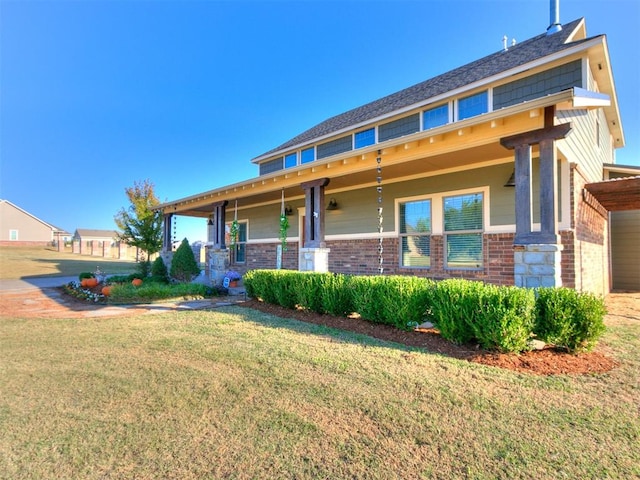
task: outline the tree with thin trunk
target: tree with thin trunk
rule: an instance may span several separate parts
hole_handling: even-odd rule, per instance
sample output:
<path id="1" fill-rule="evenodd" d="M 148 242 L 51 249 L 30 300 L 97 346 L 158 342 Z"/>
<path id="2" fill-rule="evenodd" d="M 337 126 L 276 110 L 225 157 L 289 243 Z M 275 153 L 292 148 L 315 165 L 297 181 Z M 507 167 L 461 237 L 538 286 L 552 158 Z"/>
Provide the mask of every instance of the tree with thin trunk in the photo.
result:
<path id="1" fill-rule="evenodd" d="M 125 188 L 125 192 L 130 202 L 130 206 L 126 209 L 122 208 L 114 217 L 114 221 L 120 230 L 117 234 L 117 240 L 138 248 L 146 254 L 146 258 L 140 259 L 141 269 L 148 273 L 149 268 L 144 268 L 143 264 L 149 265 L 149 257 L 162 249 L 162 226 L 163 220 L 161 211 L 152 210 L 160 203 L 154 192 L 154 184 L 147 179 L 141 182 L 134 182 L 134 186 Z"/>

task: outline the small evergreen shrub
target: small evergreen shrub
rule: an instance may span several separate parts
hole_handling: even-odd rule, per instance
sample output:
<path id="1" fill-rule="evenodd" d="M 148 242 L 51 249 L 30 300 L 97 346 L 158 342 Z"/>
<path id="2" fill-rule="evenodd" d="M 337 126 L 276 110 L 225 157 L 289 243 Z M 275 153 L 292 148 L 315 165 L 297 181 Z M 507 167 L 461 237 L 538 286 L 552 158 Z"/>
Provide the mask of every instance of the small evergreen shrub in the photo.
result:
<path id="1" fill-rule="evenodd" d="M 286 308 L 292 309 L 296 307 L 297 303 L 297 299 L 296 290 L 299 276 L 297 272 L 282 270 L 272 272 L 273 279 L 272 283 L 273 287 L 273 294 L 278 304 Z"/>
<path id="2" fill-rule="evenodd" d="M 180 282 L 189 282 L 200 273 L 200 268 L 196 261 L 192 250 L 189 245 L 188 241 L 185 237 L 174 254 L 171 264 L 170 276 Z"/>
<path id="3" fill-rule="evenodd" d="M 322 275 L 319 280 L 320 282 L 320 289 L 319 293 L 321 305 L 321 313 L 326 313 L 336 316 L 347 316 L 355 311 L 353 300 L 351 281 L 353 277 L 348 275 L 327 273 Z"/>
<path id="4" fill-rule="evenodd" d="M 394 324 L 393 319 L 388 319 L 384 317 L 383 310 L 381 305 L 382 299 L 381 295 L 385 294 L 384 276 L 353 276 L 351 283 L 354 309 L 363 319 L 382 324 Z"/>
<path id="5" fill-rule="evenodd" d="M 322 303 L 322 291 L 323 279 L 329 274 L 310 272 L 302 272 L 297 274 L 296 296 L 297 304 L 302 308 L 321 314 L 325 313 Z"/>
<path id="6" fill-rule="evenodd" d="M 573 352 L 591 350 L 605 330 L 604 321 L 606 310 L 603 299 L 592 294 L 562 287 L 563 288 L 539 288 L 536 292 L 537 296 L 536 305 L 536 318 L 534 333 L 542 340 Z"/>
<path id="7" fill-rule="evenodd" d="M 479 343 L 484 349 L 505 352 L 522 352 L 530 349 L 530 340 L 535 320 L 535 298 L 533 290 L 514 287 L 487 285 L 480 289 L 472 291 L 472 294 L 479 293 L 477 315 L 469 325 Z"/>
<path id="8" fill-rule="evenodd" d="M 149 276 L 151 269 L 151 262 L 147 259 L 143 258 L 137 262 L 136 269 L 136 274 L 137 274 L 136 278 L 145 279 Z"/>
<path id="9" fill-rule="evenodd" d="M 168 270 L 164 261 L 159 255 L 154 261 L 151 266 L 151 276 L 152 280 L 161 282 L 168 282 L 169 279 Z"/>
<path id="10" fill-rule="evenodd" d="M 483 283 L 457 279 L 448 279 L 437 282 L 430 293 L 431 319 L 444 338 L 458 344 L 466 343 L 473 339 L 475 335 L 471 325 L 478 314 L 478 303 L 479 291 L 482 287 Z"/>

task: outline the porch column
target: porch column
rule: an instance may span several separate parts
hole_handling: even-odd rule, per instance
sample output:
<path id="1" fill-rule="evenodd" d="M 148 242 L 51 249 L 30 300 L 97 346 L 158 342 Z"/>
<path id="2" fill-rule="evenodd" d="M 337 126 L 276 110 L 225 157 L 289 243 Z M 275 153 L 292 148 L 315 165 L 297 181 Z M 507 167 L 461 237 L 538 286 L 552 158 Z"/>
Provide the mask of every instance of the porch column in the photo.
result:
<path id="1" fill-rule="evenodd" d="M 561 286 L 561 254 L 563 247 L 558 233 L 557 218 L 557 169 L 555 141 L 566 137 L 571 130 L 571 124 L 554 125 L 555 119 L 555 106 L 545 108 L 545 121 L 544 128 L 501 139 L 501 143 L 504 147 L 515 150 L 515 171 L 516 187 L 515 196 L 516 234 L 514 240 L 514 283 L 522 287 Z M 540 218 L 541 228 L 540 232 L 533 232 L 531 214 L 532 209 L 531 196 L 531 147 L 535 144 L 539 144 L 540 156 Z"/>
<path id="2" fill-rule="evenodd" d="M 300 270 L 305 271 L 309 271 L 324 272 L 328 271 L 328 254 L 330 250 L 326 248 L 326 244 L 324 240 L 325 232 L 325 219 L 324 192 L 326 185 L 330 183 L 330 178 L 323 178 L 313 181 L 302 183 L 301 186 L 305 191 L 305 202 L 304 245 L 299 250 L 299 260 Z"/>
<path id="3" fill-rule="evenodd" d="M 214 209 L 213 214 L 214 221 L 213 238 L 214 248 L 222 249 L 226 249 L 225 239 L 225 235 L 226 207 L 229 201 L 225 200 L 220 202 L 217 202 L 212 205 Z"/>
<path id="4" fill-rule="evenodd" d="M 171 229 L 173 214 L 163 214 L 163 241 L 162 250 L 166 252 L 172 252 L 172 236 Z"/>
<path id="5" fill-rule="evenodd" d="M 213 204 L 211 236 L 206 247 L 206 264 L 205 273 L 212 284 L 218 286 L 222 285 L 223 280 L 229 264 L 229 252 L 226 246 L 225 237 L 226 207 L 229 201 L 225 200 Z"/>

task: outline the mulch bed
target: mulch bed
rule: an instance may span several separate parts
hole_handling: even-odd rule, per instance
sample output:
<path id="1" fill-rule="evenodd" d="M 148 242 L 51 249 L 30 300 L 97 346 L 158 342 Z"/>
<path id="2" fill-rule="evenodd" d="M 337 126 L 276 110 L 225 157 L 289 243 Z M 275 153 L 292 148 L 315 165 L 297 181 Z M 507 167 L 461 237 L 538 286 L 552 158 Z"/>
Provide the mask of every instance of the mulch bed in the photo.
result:
<path id="1" fill-rule="evenodd" d="M 428 351 L 435 352 L 454 358 L 515 371 L 541 375 L 568 374 L 576 375 L 585 374 L 600 374 L 605 373 L 617 367 L 619 363 L 596 350 L 588 353 L 572 354 L 553 348 L 548 348 L 517 354 L 501 354 L 482 350 L 476 345 L 457 345 L 442 338 L 436 330 L 404 331 L 386 325 L 374 324 L 363 319 L 337 317 L 301 310 L 289 309 L 255 300 L 249 300 L 238 305 L 271 314 L 283 318 L 291 318 L 306 322 L 358 333 L 412 347 L 423 348 Z"/>

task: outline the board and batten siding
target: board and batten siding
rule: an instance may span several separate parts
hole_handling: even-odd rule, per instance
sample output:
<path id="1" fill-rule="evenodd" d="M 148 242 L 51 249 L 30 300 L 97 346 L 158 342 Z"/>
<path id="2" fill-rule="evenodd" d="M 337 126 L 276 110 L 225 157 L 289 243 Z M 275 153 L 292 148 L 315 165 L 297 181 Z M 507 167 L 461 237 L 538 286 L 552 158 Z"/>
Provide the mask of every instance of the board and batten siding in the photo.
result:
<path id="1" fill-rule="evenodd" d="M 611 246 L 612 280 L 612 288 L 620 290 L 640 290 L 640 210 L 611 212 Z"/>

